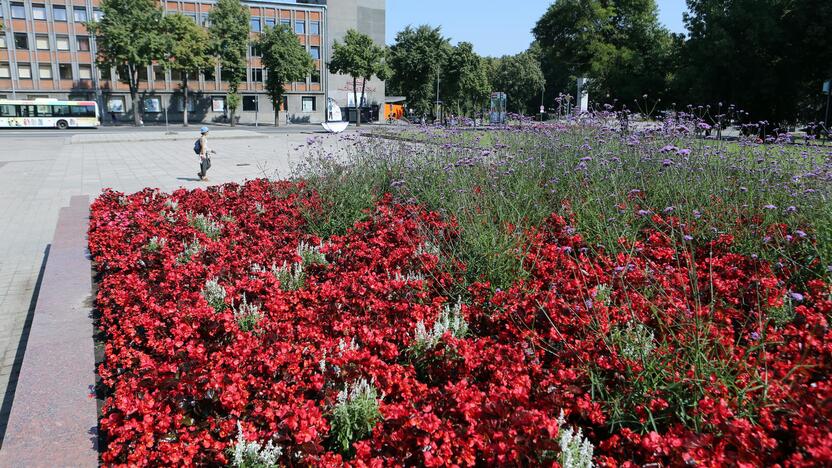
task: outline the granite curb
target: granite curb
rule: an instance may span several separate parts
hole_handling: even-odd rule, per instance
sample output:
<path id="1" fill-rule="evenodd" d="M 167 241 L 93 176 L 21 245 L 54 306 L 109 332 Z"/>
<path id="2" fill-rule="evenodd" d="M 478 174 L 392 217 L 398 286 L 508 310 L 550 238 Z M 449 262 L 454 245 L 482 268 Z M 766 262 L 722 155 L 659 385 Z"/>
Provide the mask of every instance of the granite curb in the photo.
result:
<path id="1" fill-rule="evenodd" d="M 0 467 L 86 467 L 98 466 L 98 412 L 93 393 L 96 382 L 93 333 L 91 264 L 87 248 L 87 232 L 89 217 L 89 196 L 73 196 L 68 207 L 61 208 L 53 241 L 50 247 L 36 304 L 0 456 Z"/>

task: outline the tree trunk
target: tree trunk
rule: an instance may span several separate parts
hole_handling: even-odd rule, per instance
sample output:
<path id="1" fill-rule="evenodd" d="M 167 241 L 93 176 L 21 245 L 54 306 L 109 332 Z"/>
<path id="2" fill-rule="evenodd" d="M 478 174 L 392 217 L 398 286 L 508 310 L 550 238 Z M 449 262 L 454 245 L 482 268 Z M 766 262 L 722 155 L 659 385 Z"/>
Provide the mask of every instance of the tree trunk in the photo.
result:
<path id="1" fill-rule="evenodd" d="M 141 126 L 142 121 L 140 117 L 139 110 L 140 109 L 138 95 L 138 68 L 133 65 L 129 65 L 128 68 L 130 84 L 129 84 L 131 96 L 134 126 Z"/>
<path id="2" fill-rule="evenodd" d="M 275 122 L 275 127 L 279 127 L 279 121 L 280 109 L 279 100 L 273 100 L 273 107 L 275 111 L 275 119 L 274 124 Z"/>
<path id="3" fill-rule="evenodd" d="M 360 109 L 359 104 L 357 90 L 357 78 L 353 76 L 354 98 L 354 105 L 356 112 L 356 126 L 360 127 L 361 121 Z"/>
<path id="4" fill-rule="evenodd" d="M 188 116 L 188 105 L 189 101 L 188 84 L 188 76 L 187 72 L 182 72 L 184 73 L 183 80 L 183 127 L 189 127 Z"/>

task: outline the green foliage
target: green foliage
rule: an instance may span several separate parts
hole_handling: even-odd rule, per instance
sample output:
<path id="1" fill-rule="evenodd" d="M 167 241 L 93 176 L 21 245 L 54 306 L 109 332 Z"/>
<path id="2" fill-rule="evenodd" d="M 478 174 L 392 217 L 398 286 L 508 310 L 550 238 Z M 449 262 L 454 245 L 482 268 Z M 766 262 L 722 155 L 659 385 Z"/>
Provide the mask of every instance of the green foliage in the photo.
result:
<path id="1" fill-rule="evenodd" d="M 239 306 L 233 308 L 235 318 L 240 329 L 245 332 L 250 332 L 256 330 L 258 325 L 263 317 L 259 307 L 254 304 L 249 304 L 244 293 L 241 302 Z"/>
<path id="2" fill-rule="evenodd" d="M 496 91 L 502 91 L 508 95 L 507 102 L 508 110 L 525 113 L 534 108 L 531 102 L 535 101 L 539 106 L 539 98 L 546 82 L 540 67 L 537 57 L 532 53 L 527 51 L 513 56 L 508 56 L 501 58 L 494 75 L 492 87 Z"/>
<path id="3" fill-rule="evenodd" d="M 238 420 L 237 426 L 238 430 L 237 442 L 227 450 L 231 458 L 231 466 L 235 468 L 274 468 L 278 467 L 278 460 L 282 454 L 282 448 L 273 444 L 270 439 L 265 446 L 257 441 L 247 441 L 241 425 Z"/>
<path id="4" fill-rule="evenodd" d="M 603 102 L 616 99 L 628 105 L 645 94 L 658 98 L 667 97 L 668 79 L 672 73 L 672 35 L 658 23 L 656 0 L 558 0 L 552 4 L 536 25 L 533 31 L 541 52 L 541 61 L 550 87 L 547 101 L 551 103 L 559 92 L 574 93 L 576 77 L 590 77 L 590 95 Z"/>
<path id="5" fill-rule="evenodd" d="M 436 97 L 436 81 L 437 77 L 445 67 L 451 52 L 451 46 L 447 38 L 442 36 L 440 28 L 432 28 L 426 25 L 422 25 L 415 29 L 409 26 L 397 34 L 395 44 L 390 47 L 390 63 L 392 74 L 388 82 L 392 94 L 399 94 L 407 97 L 409 106 L 422 116 L 432 114 Z"/>
<path id="6" fill-rule="evenodd" d="M 445 92 L 446 100 L 457 114 L 468 114 L 473 116 L 477 110 L 482 109 L 491 91 L 491 84 L 489 80 L 488 69 L 485 61 L 474 52 L 472 43 L 460 42 L 451 52 L 445 74 Z"/>
<path id="7" fill-rule="evenodd" d="M 198 239 L 194 238 L 191 243 L 183 242 L 183 250 L 177 258 L 177 264 L 185 264 L 189 262 L 197 255 L 203 251 L 203 248 L 200 243 Z"/>
<path id="8" fill-rule="evenodd" d="M 188 218 L 189 225 L 203 233 L 211 240 L 216 240 L 220 237 L 222 229 L 222 225 L 209 216 L 202 214 L 193 215 L 192 213 L 189 213 Z"/>
<path id="9" fill-rule="evenodd" d="M 241 97 L 237 94 L 241 82 L 246 72 L 249 41 L 249 26 L 250 14 L 249 9 L 241 4 L 239 0 L 219 0 L 209 14 L 210 51 L 217 59 L 223 70 L 227 73 L 229 85 L 229 93 L 227 99 L 227 105 L 231 115 L 231 125 L 235 124 L 235 111 L 239 106 Z"/>
<path id="10" fill-rule="evenodd" d="M 276 278 L 279 281 L 281 289 L 285 291 L 292 291 L 302 289 L 305 283 L 306 275 L 303 263 L 297 263 L 289 264 L 285 262 L 279 267 L 272 265 L 272 273 Z"/>
<path id="11" fill-rule="evenodd" d="M 374 43 L 371 37 L 355 30 L 350 28 L 347 32 L 343 43 L 334 41 L 332 59 L 329 65 L 332 72 L 348 75 L 353 78 L 353 88 L 355 103 L 359 103 L 357 81 L 362 78 L 363 82 L 361 89 L 365 89 L 366 81 L 377 75 L 383 79 L 388 75 L 387 66 L 385 60 L 385 49 L 381 46 Z M 360 112 L 356 123 L 360 126 Z"/>
<path id="12" fill-rule="evenodd" d="M 414 341 L 409 350 L 417 356 L 424 354 L 424 352 L 435 347 L 446 333 L 458 339 L 464 338 L 468 332 L 468 325 L 461 311 L 462 302 L 457 302 L 454 306 L 444 305 L 433 326 L 430 330 L 427 330 L 424 321 L 419 321 L 416 326 Z"/>
<path id="13" fill-rule="evenodd" d="M 220 285 L 217 278 L 215 278 L 206 282 L 204 287 L 202 290 L 202 295 L 210 306 L 218 313 L 224 311 L 227 307 L 225 300 L 227 294 L 225 289 Z"/>
<path id="14" fill-rule="evenodd" d="M 165 50 L 166 56 L 163 65 L 171 69 L 181 72 L 182 77 L 181 88 L 183 92 L 184 125 L 188 125 L 188 106 L 189 94 L 188 83 L 191 76 L 196 76 L 200 71 L 212 68 L 215 62 L 209 52 L 209 36 L 205 29 L 196 24 L 192 19 L 180 13 L 172 13 L 164 16 L 162 25 L 165 35 L 166 45 Z"/>
<path id="15" fill-rule="evenodd" d="M 151 252 L 157 252 L 166 245 L 166 238 L 160 238 L 157 236 L 153 236 L 144 247 L 144 250 Z"/>
<path id="16" fill-rule="evenodd" d="M 267 72 L 266 89 L 276 110 L 275 115 L 275 125 L 278 125 L 280 103 L 285 92 L 284 83 L 301 81 L 314 70 L 315 66 L 311 57 L 299 40 L 297 36 L 288 26 L 279 25 L 273 28 L 269 27 L 261 34 L 258 43 L 262 53 L 262 62 Z"/>
<path id="17" fill-rule="evenodd" d="M 298 244 L 297 250 L 298 256 L 300 256 L 302 260 L 302 264 L 305 266 L 318 265 L 327 265 L 328 263 L 324 254 L 320 250 L 320 246 L 312 246 L 303 241 Z"/>
<path id="18" fill-rule="evenodd" d="M 96 39 L 97 54 L 96 61 L 102 69 L 118 68 L 121 78 L 128 84 L 131 93 L 134 121 L 137 126 L 140 122 L 138 87 L 139 70 L 163 59 L 168 44 L 164 32 L 162 11 L 154 0 L 102 0 L 100 7 L 104 15 L 101 20 L 87 23 L 87 28 Z"/>
<path id="19" fill-rule="evenodd" d="M 379 408 L 377 392 L 372 383 L 362 378 L 348 386 L 346 383 L 343 390 L 339 392 L 337 402 L 333 410 L 331 424 L 331 438 L 333 449 L 345 455 L 350 455 L 352 444 L 370 435 L 374 427 L 382 418 Z"/>

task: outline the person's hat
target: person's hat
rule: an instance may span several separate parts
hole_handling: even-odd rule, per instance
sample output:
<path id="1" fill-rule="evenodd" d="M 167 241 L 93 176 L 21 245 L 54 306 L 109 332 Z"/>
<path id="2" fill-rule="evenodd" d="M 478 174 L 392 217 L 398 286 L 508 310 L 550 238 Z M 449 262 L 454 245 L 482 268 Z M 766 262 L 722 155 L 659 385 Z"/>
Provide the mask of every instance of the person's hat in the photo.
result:
<path id="1" fill-rule="evenodd" d="M 200 130 L 201 134 L 204 134 L 209 132 L 209 131 L 208 127 L 202 127 Z"/>

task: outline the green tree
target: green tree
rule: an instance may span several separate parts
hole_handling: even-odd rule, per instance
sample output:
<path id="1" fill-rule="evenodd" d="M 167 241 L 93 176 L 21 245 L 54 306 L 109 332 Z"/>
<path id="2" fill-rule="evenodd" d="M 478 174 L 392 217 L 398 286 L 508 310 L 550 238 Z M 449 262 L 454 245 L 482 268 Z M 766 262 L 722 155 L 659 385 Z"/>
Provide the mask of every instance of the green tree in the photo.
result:
<path id="1" fill-rule="evenodd" d="M 829 26 L 832 22 L 832 3 L 822 0 L 689 0 L 685 21 L 690 34 L 682 53 L 682 68 L 679 73 L 679 88 L 687 90 L 695 103 L 708 104 L 715 108 L 720 101 L 725 105 L 733 104 L 753 121 L 767 120 L 773 123 L 793 122 L 810 107 L 809 119 L 823 117 L 816 112 L 823 107 L 820 91 L 822 81 L 832 76 L 832 37 L 829 33 Z"/>
<path id="2" fill-rule="evenodd" d="M 460 42 L 452 51 L 448 60 L 447 70 L 445 74 L 445 93 L 451 105 L 456 107 L 458 114 L 469 113 L 473 116 L 475 111 L 481 108 L 491 90 L 488 72 L 488 67 L 484 59 L 475 53 L 472 44 L 467 42 Z"/>
<path id="3" fill-rule="evenodd" d="M 645 94 L 658 98 L 667 96 L 668 80 L 672 73 L 672 35 L 659 24 L 655 0 L 556 0 L 537 23 L 533 31 L 541 52 L 540 59 L 549 87 L 549 99 L 561 92 L 574 90 L 576 78 L 587 77 L 591 79 L 591 95 L 631 102 Z"/>
<path id="4" fill-rule="evenodd" d="M 516 55 L 502 57 L 499 61 L 494 74 L 492 87 L 496 91 L 501 91 L 507 93 L 507 104 L 508 110 L 521 113 L 529 112 L 545 87 L 546 82 L 537 57 L 533 52 L 527 51 Z"/>
<path id="5" fill-rule="evenodd" d="M 211 25 L 209 29 L 210 37 L 210 49 L 219 62 L 228 80 L 229 88 L 227 104 L 231 120 L 231 126 L 235 126 L 235 114 L 241 100 L 238 92 L 239 86 L 246 73 L 247 63 L 247 53 L 249 42 L 250 11 L 241 4 L 239 0 L 219 0 L 209 14 Z"/>
<path id="6" fill-rule="evenodd" d="M 440 28 L 433 28 L 425 24 L 415 29 L 409 26 L 397 34 L 395 44 L 390 47 L 390 56 L 389 60 L 392 72 L 388 85 L 393 93 L 406 96 L 410 107 L 416 110 L 421 115 L 431 114 L 436 96 L 436 88 L 437 78 L 445 67 L 451 51 L 451 46 L 448 39 L 442 36 Z"/>
<path id="7" fill-rule="evenodd" d="M 340 43 L 336 40 L 333 45 L 332 59 L 329 65 L 331 72 L 349 75 L 353 80 L 354 101 L 356 105 L 357 127 L 361 125 L 360 104 L 357 84 L 358 78 L 362 79 L 362 94 L 366 88 L 366 82 L 374 76 L 378 76 L 382 79 L 386 78 L 388 73 L 385 58 L 385 49 L 374 42 L 371 37 L 351 28 L 346 34 L 344 42 Z"/>
<path id="8" fill-rule="evenodd" d="M 128 84 L 131 96 L 134 124 L 138 126 L 141 122 L 138 91 L 140 69 L 151 65 L 154 61 L 163 59 L 164 54 L 165 40 L 162 24 L 162 12 L 154 0 L 102 0 L 101 7 L 104 17 L 99 21 L 87 23 L 88 30 L 95 35 L 98 53 L 96 60 L 99 66 L 106 69 L 115 68 L 119 71 L 121 78 Z"/>
<path id="9" fill-rule="evenodd" d="M 297 36 L 288 26 L 279 25 L 273 28 L 267 28 L 261 36 L 258 42 L 262 55 L 262 61 L 267 73 L 266 88 L 275 110 L 275 126 L 279 126 L 279 111 L 280 103 L 285 92 L 284 84 L 295 81 L 301 81 L 314 70 L 314 63 L 311 57 L 299 40 Z"/>
<path id="10" fill-rule="evenodd" d="M 190 74 L 195 76 L 201 71 L 212 67 L 214 63 L 208 49 L 209 41 L 208 33 L 190 18 L 180 13 L 174 13 L 164 16 L 163 23 L 167 44 L 166 51 L 167 55 L 165 63 L 168 68 L 179 71 L 182 77 L 181 87 L 183 94 L 183 125 L 188 127 L 189 85 Z"/>

